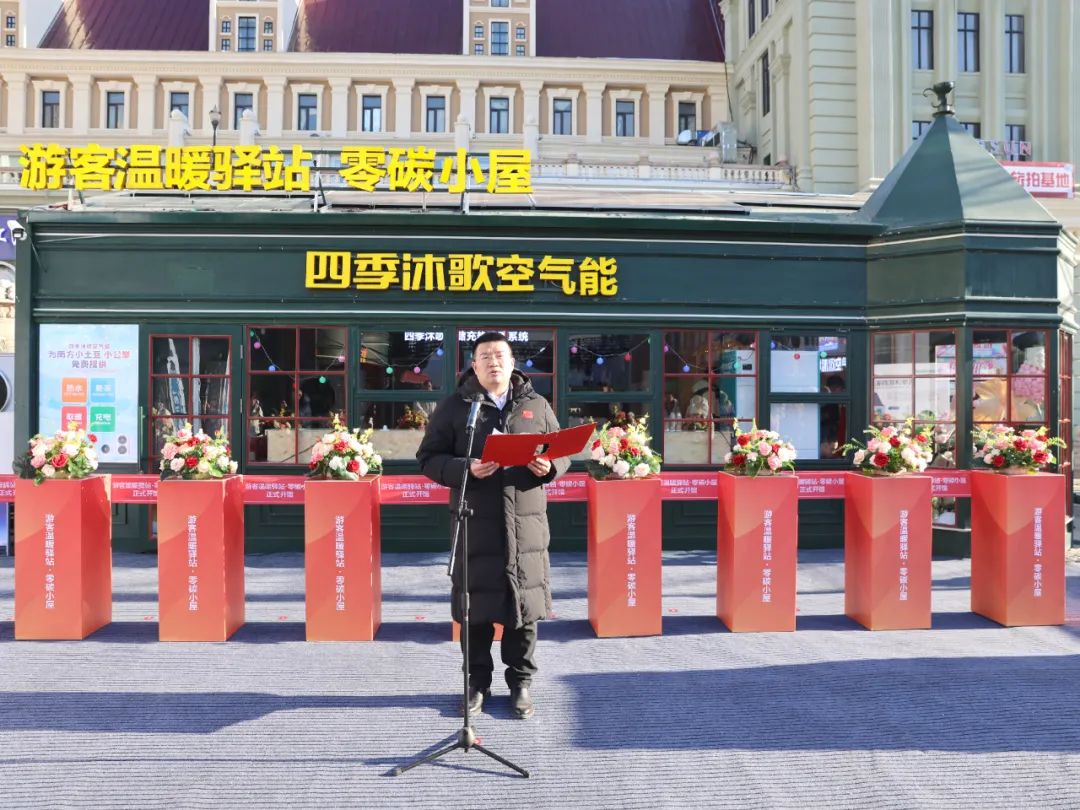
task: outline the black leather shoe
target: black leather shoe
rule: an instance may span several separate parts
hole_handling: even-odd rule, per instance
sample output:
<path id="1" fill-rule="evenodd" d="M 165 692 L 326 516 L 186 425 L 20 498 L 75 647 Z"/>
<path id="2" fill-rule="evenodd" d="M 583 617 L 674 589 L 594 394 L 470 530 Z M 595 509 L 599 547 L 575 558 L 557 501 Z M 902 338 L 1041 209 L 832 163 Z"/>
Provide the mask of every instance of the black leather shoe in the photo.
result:
<path id="1" fill-rule="evenodd" d="M 474 715 L 479 714 L 482 708 L 484 701 L 490 698 L 490 690 L 481 690 L 469 687 L 469 711 L 470 715 Z"/>
<path id="2" fill-rule="evenodd" d="M 519 719 L 526 719 L 533 716 L 535 710 L 533 701 L 529 693 L 528 687 L 522 686 L 513 688 L 511 692 L 511 706 L 514 716 Z"/>

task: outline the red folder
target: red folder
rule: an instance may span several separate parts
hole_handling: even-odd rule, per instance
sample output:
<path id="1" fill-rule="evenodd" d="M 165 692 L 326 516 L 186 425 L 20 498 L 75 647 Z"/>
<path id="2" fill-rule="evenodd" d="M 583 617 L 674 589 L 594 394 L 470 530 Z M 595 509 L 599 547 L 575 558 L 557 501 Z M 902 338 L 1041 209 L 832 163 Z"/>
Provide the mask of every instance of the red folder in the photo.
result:
<path id="1" fill-rule="evenodd" d="M 576 454 L 584 448 L 595 430 L 594 423 L 586 423 L 575 427 L 545 434 L 532 433 L 520 434 L 491 434 L 486 439 L 481 461 L 486 462 L 494 461 L 505 467 L 527 465 L 535 458 L 544 457 L 550 460 Z"/>

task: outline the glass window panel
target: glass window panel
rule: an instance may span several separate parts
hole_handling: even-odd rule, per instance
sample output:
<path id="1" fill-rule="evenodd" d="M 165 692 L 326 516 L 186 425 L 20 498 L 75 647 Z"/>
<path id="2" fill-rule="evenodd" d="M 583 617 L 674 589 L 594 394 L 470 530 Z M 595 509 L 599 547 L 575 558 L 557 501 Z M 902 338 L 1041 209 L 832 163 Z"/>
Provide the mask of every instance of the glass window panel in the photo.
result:
<path id="1" fill-rule="evenodd" d="M 550 329 L 518 329 L 495 328 L 483 329 L 458 330 L 458 369 L 459 373 L 468 368 L 472 360 L 472 344 L 478 336 L 487 331 L 496 331 L 505 334 L 514 354 L 515 366 L 528 375 L 554 373 L 554 332 Z"/>
<path id="2" fill-rule="evenodd" d="M 178 420 L 171 417 L 167 417 L 163 419 L 154 419 L 152 427 L 153 435 L 153 450 L 152 455 L 157 456 L 161 448 L 164 445 L 167 438 L 175 434 L 177 429 L 183 427 L 183 420 Z"/>
<path id="3" fill-rule="evenodd" d="M 1023 375 L 1044 375 L 1046 371 L 1046 333 L 1042 331 L 1014 332 L 1012 342 L 1012 367 L 1013 373 Z"/>
<path id="4" fill-rule="evenodd" d="M 402 390 L 433 391 L 442 389 L 446 356 L 443 331 L 404 330 L 383 332 L 363 332 L 359 368 L 360 387 L 371 390 Z"/>
<path id="5" fill-rule="evenodd" d="M 772 403 L 769 426 L 794 445 L 797 455 L 797 461 L 820 458 L 821 422 L 818 403 Z"/>
<path id="6" fill-rule="evenodd" d="M 647 335 L 632 334 L 628 335 L 571 335 L 569 353 L 569 388 L 573 391 L 638 391 L 647 390 L 649 382 L 649 340 Z"/>
<path id="7" fill-rule="evenodd" d="M 912 373 L 912 338 L 910 332 L 896 333 L 874 334 L 873 339 L 873 372 L 875 376 L 892 375 L 908 375 Z"/>
<path id="8" fill-rule="evenodd" d="M 915 411 L 914 418 L 921 422 L 938 422 L 945 421 L 950 422 L 955 420 L 955 395 L 956 389 L 955 378 L 915 378 Z"/>
<path id="9" fill-rule="evenodd" d="M 188 339 L 181 337 L 154 337 L 152 341 L 152 374 L 185 374 L 190 373 Z"/>
<path id="10" fill-rule="evenodd" d="M 364 428 L 373 426 L 372 443 L 376 450 L 388 461 L 415 461 L 415 454 L 424 435 L 426 425 L 437 404 L 433 401 L 411 402 L 372 402 L 360 403 L 359 410 L 360 419 L 358 425 Z"/>
<path id="11" fill-rule="evenodd" d="M 709 367 L 709 340 L 708 333 L 703 331 L 665 333 L 664 338 L 664 374 L 706 374 Z"/>
<path id="12" fill-rule="evenodd" d="M 666 423 L 667 428 L 663 435 L 663 461 L 664 465 L 673 464 L 710 464 L 710 434 L 706 431 L 694 431 L 682 430 L 680 423 Z"/>
<path id="13" fill-rule="evenodd" d="M 950 331 L 915 332 L 915 373 L 919 375 L 955 375 L 956 341 L 955 333 Z"/>
<path id="14" fill-rule="evenodd" d="M 302 418 L 321 417 L 330 417 L 335 414 L 344 412 L 346 405 L 344 375 L 301 376 L 299 385 L 300 391 L 298 406 L 298 416 Z"/>
<path id="15" fill-rule="evenodd" d="M 346 329 L 339 327 L 313 329 L 301 328 L 299 332 L 299 370 L 304 371 L 317 371 L 322 372 L 343 371 L 345 367 L 345 350 L 347 335 Z"/>
<path id="16" fill-rule="evenodd" d="M 181 377 L 154 377 L 153 382 L 153 408 L 155 416 L 163 416 L 182 415 L 190 413 L 189 397 L 190 379 Z"/>
<path id="17" fill-rule="evenodd" d="M 1006 396 L 1007 392 L 1007 380 L 1002 377 L 997 378 L 982 378 L 973 380 L 973 421 L 978 423 L 993 422 L 1003 422 L 1007 420 Z"/>
<path id="18" fill-rule="evenodd" d="M 941 467 L 955 467 L 955 444 L 956 424 L 949 422 L 941 422 L 934 425 L 933 440 L 934 457 L 930 466 Z"/>
<path id="19" fill-rule="evenodd" d="M 977 376 L 982 375 L 1003 374 L 1007 373 L 1008 365 L 1007 334 L 1006 330 L 980 330 L 973 333 L 973 374 Z"/>
<path id="20" fill-rule="evenodd" d="M 195 414 L 229 414 L 229 401 L 230 379 L 223 377 L 195 377 L 191 379 L 192 399 Z"/>
<path id="21" fill-rule="evenodd" d="M 1032 422 L 1043 423 L 1047 417 L 1046 404 L 1046 379 L 1042 377 L 1014 377 L 1011 382 L 1011 420 L 1017 422 Z"/>
<path id="22" fill-rule="evenodd" d="M 193 416 L 191 420 L 193 430 L 197 431 L 201 430 L 212 436 L 220 429 L 227 438 L 228 435 L 228 422 L 227 418 L 220 416 L 203 417 L 201 416 Z"/>
<path id="23" fill-rule="evenodd" d="M 217 375 L 228 375 L 230 371 L 230 342 L 228 338 L 217 337 L 209 338 L 196 337 L 191 339 L 191 352 L 192 372 L 196 374 Z"/>
<path id="24" fill-rule="evenodd" d="M 913 417 L 913 379 L 909 377 L 903 377 L 891 378 L 874 378 L 873 403 L 873 419 L 875 423 L 901 422 Z"/>
<path id="25" fill-rule="evenodd" d="M 783 335 L 773 338 L 771 353 L 771 390 L 775 392 L 801 393 L 842 392 L 846 390 L 846 373 L 847 367 L 846 338 L 834 336 Z"/>
<path id="26" fill-rule="evenodd" d="M 296 369 L 296 328 L 278 328 L 256 327 L 248 337 L 251 342 L 250 369 L 258 371 L 270 370 L 271 364 L 278 371 L 292 371 Z"/>
<path id="27" fill-rule="evenodd" d="M 711 345 L 711 367 L 714 374 L 752 375 L 756 373 L 756 346 L 754 333 L 722 332 L 713 334 Z"/>
<path id="28" fill-rule="evenodd" d="M 252 374 L 249 379 L 251 399 L 249 413 L 262 414 L 267 422 L 281 422 L 288 423 L 295 415 L 295 394 L 292 375 L 282 374 Z M 264 422 L 264 427 L 272 427 L 272 424 L 268 425 Z"/>

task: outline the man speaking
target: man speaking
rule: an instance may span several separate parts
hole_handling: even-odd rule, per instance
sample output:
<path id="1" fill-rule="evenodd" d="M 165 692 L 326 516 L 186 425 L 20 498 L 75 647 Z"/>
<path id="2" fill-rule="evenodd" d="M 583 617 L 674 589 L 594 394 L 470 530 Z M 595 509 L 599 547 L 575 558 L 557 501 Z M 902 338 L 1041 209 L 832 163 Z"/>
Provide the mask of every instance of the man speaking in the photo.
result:
<path id="1" fill-rule="evenodd" d="M 495 622 L 504 625 L 501 652 L 514 715 L 524 720 L 535 712 L 529 691 L 535 672 L 536 621 L 546 617 L 551 609 L 548 548 L 549 534 L 543 485 L 566 473 L 570 460 L 537 458 L 526 466 L 502 467 L 496 462 L 480 463 L 485 441 L 491 433 L 544 433 L 558 430 L 557 420 L 548 402 L 535 392 L 528 378 L 514 367 L 513 350 L 502 333 L 486 332 L 474 341 L 472 366 L 459 379 L 457 392 L 441 401 L 430 418 L 417 455 L 424 476 L 451 489 L 451 503 L 455 502 L 467 465 L 469 473 L 466 496 L 473 515 L 467 523 L 470 613 L 470 687 L 468 695 L 469 713 L 478 713 L 489 696 L 494 667 L 491 651 Z M 452 572 L 452 617 L 461 623 L 461 560 L 459 554 Z M 481 398 L 476 424 L 472 458 L 466 458 L 466 425 L 472 401 Z"/>

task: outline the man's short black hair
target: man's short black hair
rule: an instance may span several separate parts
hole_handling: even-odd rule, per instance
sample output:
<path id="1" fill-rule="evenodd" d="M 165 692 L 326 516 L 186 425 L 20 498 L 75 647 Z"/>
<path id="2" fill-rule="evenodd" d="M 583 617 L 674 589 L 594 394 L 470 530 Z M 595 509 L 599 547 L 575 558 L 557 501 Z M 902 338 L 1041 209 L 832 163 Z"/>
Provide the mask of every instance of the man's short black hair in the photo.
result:
<path id="1" fill-rule="evenodd" d="M 488 331 L 481 334 L 474 342 L 472 347 L 474 355 L 478 352 L 480 346 L 486 343 L 499 342 L 503 342 L 507 344 L 510 349 L 512 354 L 513 350 L 506 335 L 500 332 L 492 331 Z"/>

